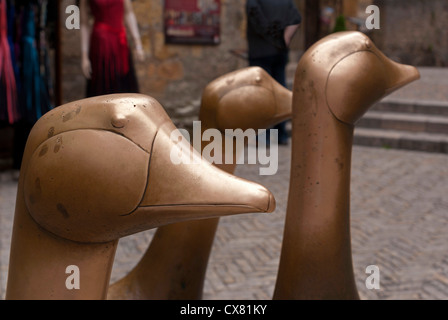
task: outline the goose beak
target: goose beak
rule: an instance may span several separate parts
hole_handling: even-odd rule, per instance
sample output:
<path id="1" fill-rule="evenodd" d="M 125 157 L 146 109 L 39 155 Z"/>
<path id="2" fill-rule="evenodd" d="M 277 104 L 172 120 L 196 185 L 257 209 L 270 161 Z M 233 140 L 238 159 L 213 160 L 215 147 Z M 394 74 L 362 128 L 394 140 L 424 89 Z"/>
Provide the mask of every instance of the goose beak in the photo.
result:
<path id="1" fill-rule="evenodd" d="M 227 173 L 201 158 L 199 153 L 185 140 L 173 141 L 171 134 L 175 127 L 167 123 L 159 130 L 155 139 L 151 155 L 148 181 L 145 194 L 139 207 L 133 215 L 146 216 L 158 225 L 187 220 L 208 218 L 245 213 L 266 212 L 272 212 L 275 208 L 275 199 L 269 190 L 262 186 Z"/>
<path id="2" fill-rule="evenodd" d="M 419 79 L 420 75 L 418 69 L 413 66 L 401 64 L 393 61 L 389 59 L 389 65 L 390 65 L 388 69 L 390 73 L 389 82 L 388 88 L 386 90 L 386 94 L 389 94 L 410 83 Z"/>
<path id="3" fill-rule="evenodd" d="M 369 42 L 370 50 L 363 50 L 357 51 L 341 60 L 333 67 L 328 78 L 326 87 L 327 97 L 327 102 L 334 115 L 341 121 L 350 124 L 355 124 L 373 104 L 398 89 L 406 85 L 420 77 L 418 70 L 412 66 L 400 64 L 388 58 Z"/>
<path id="4" fill-rule="evenodd" d="M 113 95 L 84 100 L 55 109 L 36 125 L 26 149 L 26 164 L 23 168 L 23 192 L 28 212 L 41 227 L 62 238 L 84 243 L 96 243 L 112 241 L 138 232 L 177 222 L 245 213 L 272 212 L 276 206 L 272 193 L 261 185 L 230 175 L 202 158 L 187 140 L 176 141 L 171 138 L 171 132 L 179 132 L 161 106 L 152 98 L 139 95 Z M 59 122 L 65 113 L 78 118 L 70 122 Z M 188 160 L 177 163 L 175 157 L 180 152 Z M 72 111 L 77 104 L 82 105 L 82 111 Z"/>

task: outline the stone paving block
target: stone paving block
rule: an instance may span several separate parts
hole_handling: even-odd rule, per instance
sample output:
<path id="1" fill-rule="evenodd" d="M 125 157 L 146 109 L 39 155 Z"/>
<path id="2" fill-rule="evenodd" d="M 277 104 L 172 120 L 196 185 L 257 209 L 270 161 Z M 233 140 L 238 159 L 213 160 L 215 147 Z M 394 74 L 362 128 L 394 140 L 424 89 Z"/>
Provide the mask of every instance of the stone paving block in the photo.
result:
<path id="1" fill-rule="evenodd" d="M 448 221 L 448 155 L 362 147 L 357 146 L 353 148 L 351 206 L 351 217 L 353 262 L 356 282 L 361 298 L 370 300 L 387 299 L 448 299 L 448 233 L 446 229 Z M 226 217 L 221 219 L 207 271 L 204 292 L 204 299 L 270 299 L 274 289 L 279 261 L 289 186 L 289 167 L 290 147 L 280 146 L 279 151 L 279 173 L 274 177 L 259 176 L 257 166 L 238 166 L 236 174 L 245 178 L 262 183 L 276 195 L 277 209 L 273 214 L 260 215 L 254 214 Z M 10 236 L 17 185 L 2 173 L 0 187 L 0 258 L 0 293 L 4 299 L 9 256 Z M 119 279 L 135 265 L 144 253 L 153 235 L 154 229 L 120 240 L 112 273 L 112 281 Z M 368 290 L 364 284 L 368 276 L 364 271 L 368 265 L 377 265 L 381 272 L 381 290 Z"/>

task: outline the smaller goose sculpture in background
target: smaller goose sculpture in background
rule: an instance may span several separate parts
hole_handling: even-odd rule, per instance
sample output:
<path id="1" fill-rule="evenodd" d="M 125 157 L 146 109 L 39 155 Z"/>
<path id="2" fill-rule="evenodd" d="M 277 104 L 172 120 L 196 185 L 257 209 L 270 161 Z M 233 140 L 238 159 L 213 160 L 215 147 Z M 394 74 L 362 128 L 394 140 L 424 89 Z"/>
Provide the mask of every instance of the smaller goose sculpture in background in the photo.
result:
<path id="1" fill-rule="evenodd" d="M 215 236 L 219 223 L 219 218 L 197 221 L 192 221 L 168 225 L 158 228 L 149 247 L 139 262 L 131 272 L 110 287 L 108 299 L 201 299 L 207 267 Z M 234 139 L 225 134 L 226 129 L 240 129 L 244 131 L 248 129 L 266 129 L 291 117 L 292 92 L 283 87 L 261 68 L 257 67 L 247 67 L 222 76 L 213 81 L 205 88 L 203 92 L 199 118 L 201 125 L 202 132 L 208 129 L 218 129 L 222 135 L 222 164 L 214 164 L 228 173 L 233 173 L 236 167 L 236 160 L 243 149 L 243 145 L 232 144 L 234 149 L 225 148 L 226 139 Z M 202 141 L 201 151 L 211 142 Z M 226 154 L 232 158 L 231 164 L 225 161 Z M 245 197 L 236 193 L 235 197 Z"/>

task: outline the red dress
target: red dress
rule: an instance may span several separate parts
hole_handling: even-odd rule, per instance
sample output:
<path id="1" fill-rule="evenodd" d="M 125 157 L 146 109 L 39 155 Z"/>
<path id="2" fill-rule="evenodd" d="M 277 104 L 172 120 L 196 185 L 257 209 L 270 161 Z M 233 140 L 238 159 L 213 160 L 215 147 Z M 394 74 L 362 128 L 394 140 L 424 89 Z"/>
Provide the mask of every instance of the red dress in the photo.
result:
<path id="1" fill-rule="evenodd" d="M 126 34 L 126 30 L 123 23 L 124 15 L 124 0 L 89 0 L 91 11 L 94 17 L 94 24 L 90 40 L 90 49 L 89 54 L 92 70 L 91 78 L 87 83 L 87 97 L 115 93 L 138 93 L 139 89 L 132 61 L 132 55 L 129 49 Z"/>
<path id="2" fill-rule="evenodd" d="M 0 0 L 0 120 L 4 120 L 12 124 L 19 119 L 19 115 L 17 107 L 17 99 L 16 82 L 11 56 L 10 46 L 8 40 L 7 29 L 6 0 Z"/>

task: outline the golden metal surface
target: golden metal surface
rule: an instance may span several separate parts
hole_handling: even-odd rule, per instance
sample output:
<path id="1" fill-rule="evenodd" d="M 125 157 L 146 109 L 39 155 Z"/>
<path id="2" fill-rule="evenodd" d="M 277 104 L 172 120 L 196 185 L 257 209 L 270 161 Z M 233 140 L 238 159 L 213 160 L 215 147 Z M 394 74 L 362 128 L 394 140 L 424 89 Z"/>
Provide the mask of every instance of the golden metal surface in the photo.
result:
<path id="1" fill-rule="evenodd" d="M 146 254 L 130 274 L 110 288 L 108 299 L 201 299 L 206 267 L 219 219 L 205 219 L 229 214 L 272 211 L 274 200 L 269 191 L 258 185 L 232 176 L 205 162 L 195 168 L 190 165 L 173 166 L 169 159 L 170 132 L 175 128 L 156 100 L 140 95 L 117 95 L 79 101 L 60 107 L 44 116 L 35 126 L 26 147 L 19 185 L 12 243 L 7 295 L 7 299 L 106 299 L 113 258 L 119 238 L 149 228 L 159 227 Z M 350 185 L 351 155 L 354 124 L 372 104 L 393 91 L 420 77 L 415 68 L 398 64 L 385 57 L 366 36 L 358 32 L 344 32 L 328 36 L 311 47 L 300 60 L 295 76 L 292 101 L 293 115 L 292 155 L 290 188 L 280 262 L 273 299 L 359 299 L 354 279 L 350 239 Z M 258 70 L 248 68 L 220 78 L 205 89 L 200 118 L 203 122 L 203 129 L 216 128 L 222 131 L 229 128 L 264 128 L 288 118 L 287 105 L 291 103 L 291 94 L 273 84 Z M 73 263 L 82 271 L 81 290 L 67 290 L 65 268 Z M 233 172 L 235 165 L 222 167 L 228 172 Z M 194 219 L 200 220 L 167 225 L 171 223 Z"/>
<path id="2" fill-rule="evenodd" d="M 350 237 L 350 180 L 352 144 L 354 124 L 367 110 L 372 104 L 398 88 L 419 78 L 419 74 L 416 68 L 398 64 L 385 57 L 364 34 L 357 32 L 341 32 L 326 37 L 312 46 L 302 57 L 296 70 L 293 94 L 293 121 L 291 170 L 289 195 L 280 262 L 274 295 L 274 299 L 359 299 L 354 279 Z"/>
<path id="3" fill-rule="evenodd" d="M 275 205 L 274 197 L 266 188 L 222 171 L 205 160 L 197 164 L 177 166 L 170 161 L 169 152 L 175 143 L 169 138 L 172 131 L 177 130 L 159 103 L 148 96 L 133 94 L 123 94 L 97 97 L 73 102 L 57 108 L 43 116 L 35 125 L 26 145 L 18 188 L 10 258 L 9 274 L 6 299 L 106 299 L 114 255 L 118 239 L 137 232 L 176 222 L 252 212 L 273 212 Z M 76 265 L 80 271 L 80 289 L 69 290 L 66 285 L 66 267 Z M 194 152 L 191 146 L 182 141 L 184 150 Z"/>
<path id="4" fill-rule="evenodd" d="M 219 219 L 208 219 L 199 221 L 192 221 L 169 225 L 158 228 L 148 249 L 140 261 L 130 273 L 111 286 L 109 292 L 109 299 L 201 299 L 206 270 L 216 231 L 219 223 Z M 283 87 L 261 68 L 257 67 L 249 67 L 225 75 L 213 81 L 204 89 L 199 119 L 202 123 L 202 131 L 212 128 L 220 130 L 224 137 L 223 142 L 224 149 L 225 137 L 224 133 L 226 129 L 264 129 L 290 118 L 291 112 L 292 92 Z M 216 166 L 230 173 L 234 172 L 236 166 L 234 160 L 232 164 L 216 164 Z M 233 160 L 241 150 L 237 150 L 235 145 L 233 150 L 224 150 L 231 153 Z M 202 149 L 209 143 L 203 142 Z M 223 163 L 225 157 L 223 151 Z M 246 195 L 241 194 L 242 199 Z"/>

